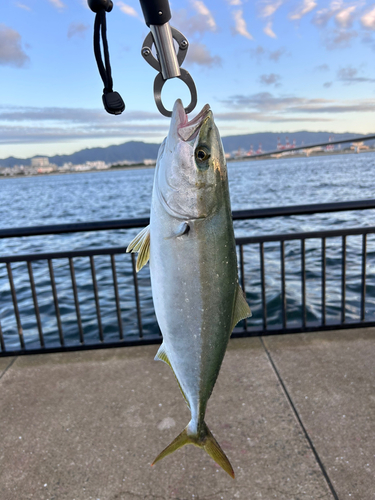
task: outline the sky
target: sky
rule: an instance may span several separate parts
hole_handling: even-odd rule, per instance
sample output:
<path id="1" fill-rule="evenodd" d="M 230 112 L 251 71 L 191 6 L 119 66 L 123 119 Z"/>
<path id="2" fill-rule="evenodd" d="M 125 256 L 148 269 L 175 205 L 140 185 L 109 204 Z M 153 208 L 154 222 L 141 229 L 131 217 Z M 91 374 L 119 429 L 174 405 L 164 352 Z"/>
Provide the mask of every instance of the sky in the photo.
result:
<path id="1" fill-rule="evenodd" d="M 367 1 L 279 0 L 174 0 L 170 2 L 172 13 L 170 24 L 187 36 L 190 44 L 183 67 L 191 73 L 198 91 L 198 104 L 191 117 L 209 102 L 222 136 L 262 132 L 292 133 L 298 130 L 363 133 L 375 133 L 375 3 Z M 6 0 L 2 6 L 0 20 L 0 158 L 11 156 L 25 158 L 36 155 L 69 154 L 84 148 L 101 147 L 133 140 L 160 142 L 168 131 L 169 119 L 160 115 L 154 103 L 153 86 L 156 71 L 144 61 L 140 53 L 143 42 L 149 30 L 145 24 L 138 0 L 114 0 L 114 8 L 107 16 L 107 30 L 114 86 L 124 99 L 127 110 L 120 116 L 109 115 L 104 111 L 101 100 L 103 86 L 96 64 L 92 45 L 94 14 L 88 7 L 86 0 Z M 162 96 L 165 107 L 171 109 L 176 98 L 181 98 L 185 106 L 190 102 L 189 90 L 178 78 L 166 82 Z"/>

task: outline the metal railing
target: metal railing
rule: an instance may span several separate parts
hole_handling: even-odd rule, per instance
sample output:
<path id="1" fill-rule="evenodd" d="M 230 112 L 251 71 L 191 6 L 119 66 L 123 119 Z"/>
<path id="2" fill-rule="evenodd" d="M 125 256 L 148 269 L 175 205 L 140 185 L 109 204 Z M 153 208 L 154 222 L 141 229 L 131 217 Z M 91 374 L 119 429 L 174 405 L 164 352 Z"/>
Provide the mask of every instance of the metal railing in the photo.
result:
<path id="1" fill-rule="evenodd" d="M 160 343 L 162 338 L 154 317 L 145 329 L 143 324 L 145 311 L 142 305 L 139 281 L 135 269 L 135 258 L 133 254 L 126 254 L 126 247 L 105 248 L 20 255 L 0 256 L 0 263 L 6 272 L 0 276 L 0 291 L 8 290 L 14 315 L 14 328 L 2 329 L 2 315 L 10 316 L 9 305 L 0 303 L 0 356 Z M 297 233 L 243 237 L 237 238 L 240 282 L 245 293 L 255 295 L 253 288 L 259 287 L 259 305 L 254 308 L 254 317 L 243 321 L 234 330 L 233 337 L 288 333 L 369 326 L 375 326 L 375 309 L 366 315 L 367 265 L 367 242 L 369 234 L 375 234 L 375 226 Z M 148 225 L 148 218 L 123 220 L 8 229 L 0 230 L 0 238 L 10 238 L 93 231 L 105 231 L 115 229 L 131 229 Z M 273 217 L 367 209 L 375 209 L 375 199 L 351 202 L 296 206 L 238 211 L 233 212 L 233 221 Z M 358 299 L 360 303 L 358 318 L 347 320 L 347 238 L 361 235 L 361 246 L 353 255 L 359 259 L 361 268 Z M 339 317 L 327 319 L 327 241 L 340 237 L 340 262 L 336 259 L 336 267 L 340 266 L 340 303 L 334 307 L 339 311 Z M 319 260 L 320 272 L 320 317 L 308 318 L 311 309 L 306 292 L 307 277 L 306 242 L 320 240 L 319 250 L 315 244 L 315 266 Z M 37 338 L 27 341 L 28 327 L 22 325 L 17 287 L 13 275 L 13 268 L 16 263 L 26 264 L 28 275 L 21 278 L 23 290 L 29 286 Z M 91 324 L 94 316 L 97 329 L 88 342 L 83 326 L 82 303 L 82 290 L 77 282 L 75 262 L 80 258 L 85 260 L 85 284 L 89 275 L 95 310 L 90 313 Z M 56 328 L 49 327 L 48 342 L 45 335 L 34 271 L 35 265 L 48 264 L 44 274 L 48 276 L 48 285 L 53 312 L 49 311 L 49 321 L 53 315 Z M 120 291 L 116 259 L 120 257 L 130 265 L 129 278 L 126 289 L 127 299 L 131 287 L 135 314 L 133 320 L 136 325 L 136 331 L 131 327 L 122 305 L 124 286 Z M 267 251 L 279 254 L 280 274 L 280 288 L 276 295 L 271 321 L 267 299 L 269 292 L 266 256 Z M 292 318 L 288 318 L 288 304 L 286 263 L 293 260 L 294 270 L 293 275 L 300 283 L 300 303 Z M 73 333 L 66 337 L 63 324 L 66 296 L 71 296 L 75 312 Z M 111 303 L 112 327 L 116 330 L 108 338 L 104 332 L 102 314 L 103 292 L 107 303 Z M 108 266 L 100 269 L 105 275 L 98 284 L 95 260 L 102 256 L 109 257 Z M 55 261 L 64 262 L 59 271 L 65 290 L 63 298 L 55 277 Z M 297 259 L 294 247 L 291 260 L 286 258 L 286 245 L 298 242 L 299 254 Z M 143 294 L 150 298 L 151 291 L 148 276 L 143 287 Z M 259 273 L 259 284 L 253 283 L 249 286 L 249 274 Z M 251 268 L 248 260 L 259 259 L 259 267 Z M 66 289 L 68 281 L 72 286 Z M 18 337 L 18 347 L 14 344 Z M 26 272 L 19 268 L 17 272 Z M 124 329 L 125 319 L 128 325 Z M 130 288 L 130 273 L 132 284 Z"/>

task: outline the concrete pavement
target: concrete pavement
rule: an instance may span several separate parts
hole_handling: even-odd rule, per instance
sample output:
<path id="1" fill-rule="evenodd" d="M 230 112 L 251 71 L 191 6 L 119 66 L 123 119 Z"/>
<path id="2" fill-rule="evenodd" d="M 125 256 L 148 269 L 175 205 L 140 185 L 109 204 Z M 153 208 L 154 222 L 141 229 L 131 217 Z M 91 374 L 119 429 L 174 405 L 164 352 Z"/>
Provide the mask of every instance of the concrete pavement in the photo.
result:
<path id="1" fill-rule="evenodd" d="M 219 500 L 254 499 L 272 500 L 375 500 L 375 329 L 356 330 L 231 340 L 208 408 L 206 421 L 231 461 L 236 475 L 235 481 L 221 470 L 203 450 L 188 445 L 151 468 L 152 459 L 188 424 L 189 413 L 173 375 L 166 364 L 152 361 L 158 346 L 148 346 L 0 359 L 0 500 L 131 500 L 140 499 Z"/>

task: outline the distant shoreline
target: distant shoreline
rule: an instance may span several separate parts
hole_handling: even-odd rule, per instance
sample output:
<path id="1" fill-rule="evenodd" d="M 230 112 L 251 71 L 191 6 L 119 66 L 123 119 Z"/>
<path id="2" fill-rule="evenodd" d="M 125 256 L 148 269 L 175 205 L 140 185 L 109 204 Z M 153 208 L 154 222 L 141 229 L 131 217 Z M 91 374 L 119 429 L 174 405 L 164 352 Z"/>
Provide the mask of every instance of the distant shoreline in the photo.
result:
<path id="1" fill-rule="evenodd" d="M 349 150 L 341 151 L 340 150 L 328 152 L 322 151 L 314 151 L 309 155 L 298 153 L 290 154 L 290 151 L 281 151 L 278 158 L 273 155 L 271 156 L 266 156 L 258 158 L 252 158 L 251 156 L 238 158 L 233 158 L 227 159 L 227 163 L 234 163 L 248 161 L 277 160 L 282 159 L 306 158 L 320 156 L 325 157 L 335 155 L 361 154 L 370 153 L 374 153 L 375 149 L 360 151 L 358 152 Z M 136 165 L 110 167 L 109 169 L 96 170 L 98 169 L 79 171 L 53 171 L 53 172 L 30 175 L 21 174 L 9 176 L 0 175 L 0 179 L 28 178 L 31 177 L 41 177 L 55 175 L 61 175 L 94 173 L 116 171 L 121 170 L 150 169 L 154 169 L 155 165 L 134 164 Z"/>

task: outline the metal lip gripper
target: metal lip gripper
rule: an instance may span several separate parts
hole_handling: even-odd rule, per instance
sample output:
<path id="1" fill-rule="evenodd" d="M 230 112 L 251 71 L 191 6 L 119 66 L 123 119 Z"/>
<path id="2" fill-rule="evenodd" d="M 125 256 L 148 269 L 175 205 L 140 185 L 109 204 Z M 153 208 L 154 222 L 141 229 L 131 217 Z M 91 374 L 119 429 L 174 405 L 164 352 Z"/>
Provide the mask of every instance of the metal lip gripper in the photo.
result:
<path id="1" fill-rule="evenodd" d="M 158 73 L 154 82 L 154 96 L 156 105 L 161 114 L 167 117 L 172 117 L 172 111 L 168 111 L 163 105 L 161 97 L 162 88 L 167 80 L 173 78 L 178 78 L 184 82 L 189 88 L 191 96 L 191 103 L 184 109 L 187 114 L 191 112 L 195 107 L 197 103 L 197 93 L 195 84 L 189 72 L 182 68 L 181 66 L 186 56 L 189 43 L 185 36 L 180 32 L 168 24 L 171 16 L 168 0 L 140 0 L 140 1 L 146 24 L 150 27 L 150 32 L 145 39 L 142 48 L 141 53 L 143 57 Z M 178 51 L 176 55 L 173 39 L 177 41 L 178 47 Z M 156 59 L 152 52 L 153 45 L 155 45 L 157 57 Z"/>

